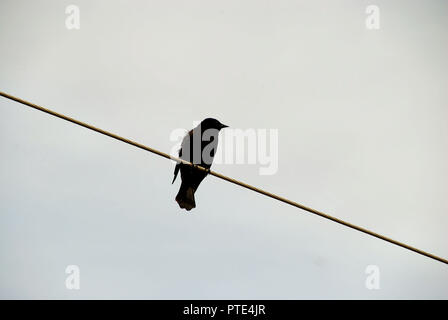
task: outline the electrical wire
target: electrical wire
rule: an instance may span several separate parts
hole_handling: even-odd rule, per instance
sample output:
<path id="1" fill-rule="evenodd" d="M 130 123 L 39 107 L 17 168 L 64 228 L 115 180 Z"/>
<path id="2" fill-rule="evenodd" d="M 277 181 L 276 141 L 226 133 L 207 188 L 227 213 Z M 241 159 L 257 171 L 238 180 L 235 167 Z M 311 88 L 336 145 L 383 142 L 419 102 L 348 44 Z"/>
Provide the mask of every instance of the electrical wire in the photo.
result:
<path id="1" fill-rule="evenodd" d="M 102 134 L 150 152 L 165 158 L 173 160 L 177 162 L 192 166 L 198 170 L 204 171 L 213 176 L 261 194 L 306 211 L 350 228 L 361 232 L 385 241 L 446 264 L 448 264 L 448 260 L 398 241 L 356 225 L 345 221 L 301 204 L 240 181 L 226 176 L 214 171 L 205 168 L 147 146 L 96 127 L 86 123 L 56 112 L 38 105 L 0 91 L 0 95 L 6 98 L 59 118 L 73 123 Z"/>

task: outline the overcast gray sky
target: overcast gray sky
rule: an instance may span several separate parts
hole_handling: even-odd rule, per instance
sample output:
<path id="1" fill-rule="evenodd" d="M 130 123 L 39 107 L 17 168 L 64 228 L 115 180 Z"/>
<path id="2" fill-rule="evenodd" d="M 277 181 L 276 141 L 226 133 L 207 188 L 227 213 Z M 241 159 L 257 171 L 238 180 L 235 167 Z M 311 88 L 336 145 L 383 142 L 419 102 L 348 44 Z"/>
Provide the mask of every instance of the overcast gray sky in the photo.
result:
<path id="1" fill-rule="evenodd" d="M 0 1 L 0 89 L 169 153 L 173 146 L 170 135 L 175 128 L 190 129 L 195 121 L 211 116 L 234 128 L 278 129 L 278 172 L 273 175 L 259 175 L 259 165 L 217 164 L 215 170 L 441 256 L 448 257 L 447 229 L 448 122 L 447 1 L 331 1 L 181 0 L 164 1 Z M 12 298 L 239 299 L 392 299 L 448 299 L 448 266 L 212 177 L 206 178 L 196 193 L 197 208 L 186 214 L 174 200 L 180 182 L 171 185 L 173 166 L 169 161 L 5 99 L 0 98 L 0 298 Z M 68 290 L 65 285 L 67 265 L 78 265 L 81 273 L 80 290 Z M 65 8 L 72 3 L 80 8 L 80 30 L 67 30 Z M 380 8 L 380 30 L 366 29 L 366 7 L 372 3 Z M 365 285 L 368 265 L 377 266 L 380 273 L 380 290 L 368 290 Z"/>

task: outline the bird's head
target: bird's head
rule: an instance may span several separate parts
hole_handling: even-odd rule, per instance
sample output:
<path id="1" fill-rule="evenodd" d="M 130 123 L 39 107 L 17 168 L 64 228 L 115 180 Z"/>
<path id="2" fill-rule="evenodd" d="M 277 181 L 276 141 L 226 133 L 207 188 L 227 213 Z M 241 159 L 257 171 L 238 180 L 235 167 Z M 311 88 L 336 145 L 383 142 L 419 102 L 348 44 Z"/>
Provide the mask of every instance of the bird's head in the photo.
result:
<path id="1" fill-rule="evenodd" d="M 206 118 L 201 122 L 201 126 L 203 130 L 211 129 L 215 129 L 220 130 L 224 128 L 228 127 L 228 126 L 221 123 L 217 120 L 213 118 Z"/>

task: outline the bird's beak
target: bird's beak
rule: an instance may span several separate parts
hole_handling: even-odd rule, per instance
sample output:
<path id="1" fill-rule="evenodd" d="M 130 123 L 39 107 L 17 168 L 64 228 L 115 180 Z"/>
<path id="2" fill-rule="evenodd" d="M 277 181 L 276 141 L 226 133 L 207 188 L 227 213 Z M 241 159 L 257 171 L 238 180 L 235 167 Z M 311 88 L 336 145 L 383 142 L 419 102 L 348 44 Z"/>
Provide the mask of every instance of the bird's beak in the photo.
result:
<path id="1" fill-rule="evenodd" d="M 229 127 L 229 126 L 222 124 L 221 125 L 221 129 Z"/>

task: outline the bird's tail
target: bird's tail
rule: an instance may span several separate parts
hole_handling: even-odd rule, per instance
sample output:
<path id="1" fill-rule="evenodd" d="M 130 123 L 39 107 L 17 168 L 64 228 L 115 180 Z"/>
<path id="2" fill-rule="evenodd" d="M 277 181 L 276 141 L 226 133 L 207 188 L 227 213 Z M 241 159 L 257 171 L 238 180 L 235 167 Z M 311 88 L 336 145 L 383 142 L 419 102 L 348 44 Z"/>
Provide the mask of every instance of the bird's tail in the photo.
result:
<path id="1" fill-rule="evenodd" d="M 190 186 L 186 186 L 183 182 L 175 199 L 178 203 L 180 207 L 185 209 L 188 211 L 192 210 L 191 209 L 196 207 L 195 202 L 194 194 L 195 190 L 194 188 Z"/>

